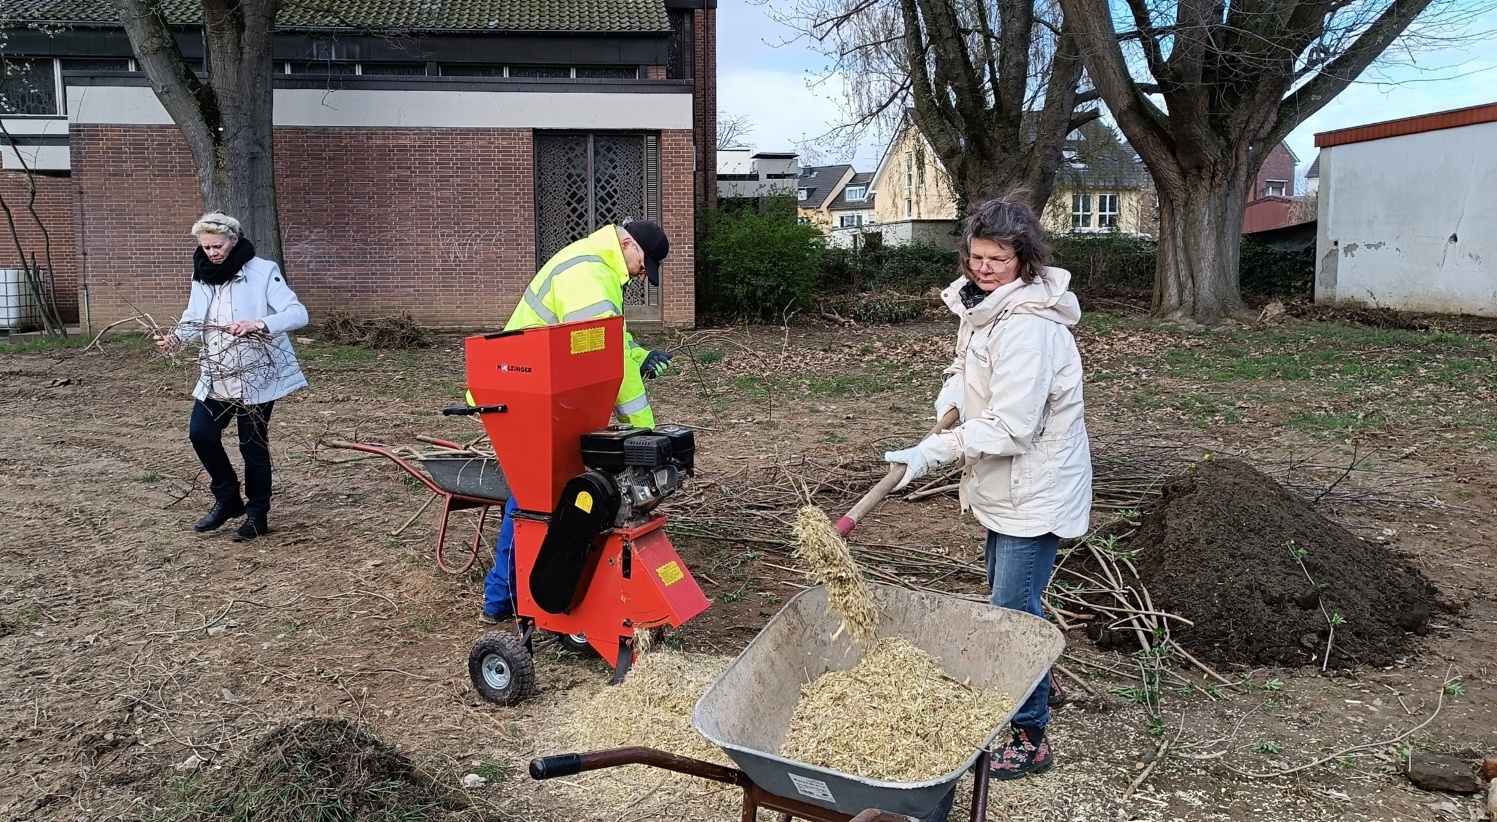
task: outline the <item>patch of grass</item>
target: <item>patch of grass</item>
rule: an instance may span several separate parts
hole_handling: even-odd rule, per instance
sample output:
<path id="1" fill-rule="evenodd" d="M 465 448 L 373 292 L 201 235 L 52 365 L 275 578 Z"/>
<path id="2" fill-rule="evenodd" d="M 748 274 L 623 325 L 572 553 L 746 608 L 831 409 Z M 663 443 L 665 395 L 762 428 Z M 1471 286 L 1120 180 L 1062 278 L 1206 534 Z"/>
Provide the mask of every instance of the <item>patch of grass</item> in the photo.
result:
<path id="1" fill-rule="evenodd" d="M 1285 422 L 1289 426 L 1310 433 L 1354 432 L 1382 428 L 1388 424 L 1389 420 L 1383 413 L 1376 411 L 1339 411 L 1325 412 L 1306 410 L 1293 412 Z"/>
<path id="2" fill-rule="evenodd" d="M 135 478 L 138 483 L 151 484 L 158 482 L 160 479 L 160 475 L 153 471 L 141 475 Z"/>
<path id="3" fill-rule="evenodd" d="M 90 338 L 83 335 L 72 335 L 66 338 L 43 334 L 35 336 L 8 336 L 0 337 L 0 355 L 7 353 L 41 353 L 62 351 L 81 348 L 89 343 Z"/>
<path id="4" fill-rule="evenodd" d="M 1277 755 L 1283 753 L 1283 746 L 1276 741 L 1264 739 L 1256 742 L 1250 748 L 1255 752 L 1267 755 Z"/>
<path id="5" fill-rule="evenodd" d="M 511 764 L 505 760 L 490 756 L 483 759 L 476 767 L 473 773 L 491 782 L 504 781 L 509 779 L 511 775 Z"/>
<path id="6" fill-rule="evenodd" d="M 837 444 L 845 443 L 849 440 L 844 436 L 833 432 L 828 432 L 821 437 L 819 442 Z"/>
<path id="7" fill-rule="evenodd" d="M 433 616 L 425 615 L 410 618 L 404 625 L 411 630 L 430 633 L 436 631 L 439 627 L 439 621 Z"/>
<path id="8" fill-rule="evenodd" d="M 696 361 L 700 364 L 709 365 L 721 362 L 724 358 L 724 352 L 713 350 L 704 350 L 696 353 Z"/>

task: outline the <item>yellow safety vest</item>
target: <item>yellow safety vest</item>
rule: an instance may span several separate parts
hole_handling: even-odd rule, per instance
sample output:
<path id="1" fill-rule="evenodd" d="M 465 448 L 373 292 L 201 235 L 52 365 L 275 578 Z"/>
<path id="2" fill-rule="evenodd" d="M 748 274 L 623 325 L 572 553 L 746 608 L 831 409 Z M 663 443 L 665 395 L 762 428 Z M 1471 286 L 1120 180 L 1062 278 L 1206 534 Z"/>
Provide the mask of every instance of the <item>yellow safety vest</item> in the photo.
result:
<path id="1" fill-rule="evenodd" d="M 623 314 L 623 286 L 630 280 L 615 226 L 607 225 L 590 235 L 567 246 L 553 256 L 528 285 L 505 327 L 509 331 Z M 625 326 L 623 378 L 614 407 L 614 415 L 625 423 L 650 428 L 654 427 L 654 416 L 646 394 L 640 368 L 649 351 L 635 342 Z"/>

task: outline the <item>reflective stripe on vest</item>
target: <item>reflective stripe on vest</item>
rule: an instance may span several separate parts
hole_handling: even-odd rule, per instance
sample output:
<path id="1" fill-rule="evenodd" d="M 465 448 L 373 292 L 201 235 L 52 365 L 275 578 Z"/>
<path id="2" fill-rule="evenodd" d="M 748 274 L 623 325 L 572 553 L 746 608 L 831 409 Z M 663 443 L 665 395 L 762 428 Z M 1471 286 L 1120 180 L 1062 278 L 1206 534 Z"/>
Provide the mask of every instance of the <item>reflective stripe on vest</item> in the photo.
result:
<path id="1" fill-rule="evenodd" d="M 618 416 L 625 417 L 643 411 L 649 407 L 649 402 L 647 396 L 642 394 L 641 396 L 629 401 L 615 406 L 615 412 Z"/>
<path id="2" fill-rule="evenodd" d="M 563 322 L 569 322 L 603 316 L 611 316 L 623 313 L 618 306 L 609 300 L 604 300 L 569 312 L 561 318 Z"/>
<path id="3" fill-rule="evenodd" d="M 557 264 L 540 284 L 526 289 L 522 297 L 527 304 L 547 325 L 554 325 L 564 321 L 544 304 L 544 299 L 548 295 L 555 277 L 571 267 L 586 262 L 604 263 L 603 259 L 594 255 L 581 255 Z"/>

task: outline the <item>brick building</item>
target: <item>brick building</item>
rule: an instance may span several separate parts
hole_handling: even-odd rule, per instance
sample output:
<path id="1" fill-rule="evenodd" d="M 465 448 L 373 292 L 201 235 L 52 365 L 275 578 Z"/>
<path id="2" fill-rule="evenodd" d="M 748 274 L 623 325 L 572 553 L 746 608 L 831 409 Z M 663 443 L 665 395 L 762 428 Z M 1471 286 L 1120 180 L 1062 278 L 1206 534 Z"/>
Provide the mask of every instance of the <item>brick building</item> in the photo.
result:
<path id="1" fill-rule="evenodd" d="M 558 248 L 608 222 L 629 216 L 659 219 L 673 240 L 659 288 L 636 288 L 625 296 L 630 322 L 693 325 L 695 206 L 715 200 L 715 0 L 488 0 L 474 4 L 370 3 L 330 0 L 334 8 L 284 7 L 275 39 L 275 170 L 286 272 L 313 316 L 334 307 L 374 315 L 405 309 L 426 325 L 480 328 L 501 325 L 536 268 Z M 19 0 L 9 13 L 1 107 L 7 132 L 0 192 L 11 205 L 30 195 L 20 162 L 35 170 L 36 203 L 49 232 L 59 299 L 65 318 L 95 328 L 146 311 L 163 323 L 185 306 L 192 240 L 186 232 L 203 208 L 187 145 L 143 77 L 108 4 L 85 0 Z M 203 59 L 196 3 L 167 3 L 183 52 L 191 60 Z M 14 243 L 0 247 L 0 267 L 14 266 Z"/>

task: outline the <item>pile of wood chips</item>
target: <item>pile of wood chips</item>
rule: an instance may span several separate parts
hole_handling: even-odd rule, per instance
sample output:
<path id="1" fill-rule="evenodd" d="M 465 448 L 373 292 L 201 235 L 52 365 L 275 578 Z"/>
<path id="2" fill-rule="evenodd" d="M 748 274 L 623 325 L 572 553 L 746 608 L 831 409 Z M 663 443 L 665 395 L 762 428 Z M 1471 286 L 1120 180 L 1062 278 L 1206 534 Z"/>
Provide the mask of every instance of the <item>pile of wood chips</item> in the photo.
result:
<path id="1" fill-rule="evenodd" d="M 897 782 L 919 782 L 942 776 L 965 764 L 1016 707 L 1012 696 L 996 691 L 977 689 L 949 678 L 934 657 L 900 637 L 880 639 L 860 663 L 848 671 L 832 671 L 803 686 L 781 753 L 782 757 L 870 779 Z"/>
<path id="2" fill-rule="evenodd" d="M 841 617 L 842 623 L 834 637 L 845 629 L 856 641 L 867 641 L 873 638 L 877 624 L 877 610 L 869 587 L 861 571 L 853 559 L 846 542 L 819 508 L 807 504 L 799 510 L 794 528 L 797 545 L 795 554 L 807 563 L 815 576 L 826 587 L 828 594 L 828 612 Z"/>
<path id="3" fill-rule="evenodd" d="M 618 747 L 645 746 L 730 767 L 734 765 L 719 747 L 700 736 L 691 722 L 696 702 L 730 665 L 732 658 L 700 655 L 661 649 L 640 655 L 621 684 L 604 688 L 583 704 L 561 725 L 551 743 L 579 752 Z M 591 772 L 577 780 L 585 786 L 589 805 L 617 809 L 635 806 L 649 796 L 674 797 L 721 809 L 737 808 L 742 802 L 741 792 L 728 785 L 639 764 Z"/>

